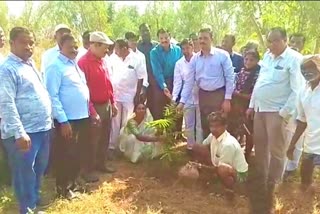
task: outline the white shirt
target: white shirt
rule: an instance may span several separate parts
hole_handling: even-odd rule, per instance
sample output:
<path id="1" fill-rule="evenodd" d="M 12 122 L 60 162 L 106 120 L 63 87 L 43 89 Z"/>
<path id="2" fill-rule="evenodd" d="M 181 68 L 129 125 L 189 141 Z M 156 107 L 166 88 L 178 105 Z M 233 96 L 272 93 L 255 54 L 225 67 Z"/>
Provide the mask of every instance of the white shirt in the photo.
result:
<path id="1" fill-rule="evenodd" d="M 268 51 L 264 56 L 258 78 L 254 88 L 249 107 L 254 108 L 256 112 L 278 112 L 282 117 L 286 119 L 293 115 L 297 97 L 300 88 L 303 83 L 303 77 L 300 70 L 300 64 L 302 60 L 302 55 L 288 47 L 287 47 L 281 55 L 275 58 L 273 54 Z"/>
<path id="2" fill-rule="evenodd" d="M 130 51 L 129 55 L 123 60 L 115 54 L 112 54 L 108 60 L 110 63 L 111 72 L 110 73 L 110 77 L 113 87 L 115 100 L 119 102 L 133 102 L 134 97 L 136 93 L 137 85 L 139 79 L 143 79 L 145 75 L 145 69 L 136 54 Z"/>
<path id="3" fill-rule="evenodd" d="M 211 144 L 210 149 L 212 154 L 212 149 L 216 149 L 215 153 L 216 155 L 215 159 L 219 162 L 221 162 L 229 165 L 233 167 L 236 171 L 241 173 L 243 172 L 247 172 L 248 170 L 248 165 L 245 159 L 244 153 L 243 152 L 238 141 L 229 133 L 226 130 L 226 132 L 222 134 L 219 138 L 215 139 L 218 141 L 213 145 L 212 146 L 214 136 L 210 133 L 210 134 L 203 142 L 204 145 L 208 145 Z"/>
<path id="4" fill-rule="evenodd" d="M 144 87 L 148 87 L 149 86 L 148 79 L 146 64 L 146 60 L 145 56 L 142 52 L 137 49 L 135 50 L 137 51 L 134 51 L 132 50 L 133 53 L 137 54 L 138 57 L 141 61 L 142 65 L 145 70 L 144 72 L 145 74 L 143 80 L 143 85 Z"/>
<path id="5" fill-rule="evenodd" d="M 44 52 L 41 58 L 41 66 L 40 71 L 44 74 L 47 67 L 59 56 L 60 52 L 60 50 L 58 45 L 55 46 L 49 49 Z"/>
<path id="6" fill-rule="evenodd" d="M 75 61 L 78 62 L 80 58 L 86 54 L 88 50 L 83 47 L 79 47 L 81 48 L 78 48 L 78 53 L 76 58 Z"/>
<path id="7" fill-rule="evenodd" d="M 176 101 L 178 97 L 180 92 L 182 91 L 184 84 L 184 82 L 188 79 L 188 75 L 192 75 L 192 74 L 189 70 L 189 63 L 191 63 L 186 60 L 185 56 L 184 56 L 176 62 L 174 72 L 174 78 L 173 87 L 172 98 L 175 102 Z M 193 89 L 191 94 L 189 94 L 189 98 L 187 99 L 186 100 L 186 107 L 192 105 L 198 105 L 199 103 L 198 92 L 199 90 L 197 86 L 195 80 L 194 83 Z"/>
<path id="8" fill-rule="evenodd" d="M 317 86 L 313 91 L 309 85 L 300 91 L 298 98 L 297 113 L 297 120 L 307 123 L 307 127 L 305 133 L 304 152 L 314 154 L 320 155 L 320 85 Z"/>

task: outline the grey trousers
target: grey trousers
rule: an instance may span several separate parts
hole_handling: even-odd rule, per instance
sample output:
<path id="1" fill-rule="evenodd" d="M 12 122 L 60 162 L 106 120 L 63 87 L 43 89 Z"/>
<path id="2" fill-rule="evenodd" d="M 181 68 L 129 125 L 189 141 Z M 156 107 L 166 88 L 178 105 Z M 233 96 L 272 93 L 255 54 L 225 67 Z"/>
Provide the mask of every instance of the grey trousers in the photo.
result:
<path id="1" fill-rule="evenodd" d="M 281 181 L 285 166 L 286 158 L 286 152 L 289 146 L 289 142 L 286 138 L 286 130 L 285 132 L 286 125 L 283 119 L 278 112 L 256 112 L 254 118 L 254 134 L 253 139 L 255 147 L 255 158 L 256 170 L 258 170 L 261 177 L 263 183 L 269 183 L 273 184 L 277 183 Z"/>

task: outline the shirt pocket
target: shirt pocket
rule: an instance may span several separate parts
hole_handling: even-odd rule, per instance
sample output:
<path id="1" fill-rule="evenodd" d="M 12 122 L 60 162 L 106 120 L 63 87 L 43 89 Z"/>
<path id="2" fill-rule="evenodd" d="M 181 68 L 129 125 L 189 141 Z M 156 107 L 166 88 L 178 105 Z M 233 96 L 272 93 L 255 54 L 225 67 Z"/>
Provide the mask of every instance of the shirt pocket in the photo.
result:
<path id="1" fill-rule="evenodd" d="M 273 68 L 273 72 L 272 77 L 275 82 L 281 82 L 287 79 L 288 77 L 288 69 L 286 68 Z"/>

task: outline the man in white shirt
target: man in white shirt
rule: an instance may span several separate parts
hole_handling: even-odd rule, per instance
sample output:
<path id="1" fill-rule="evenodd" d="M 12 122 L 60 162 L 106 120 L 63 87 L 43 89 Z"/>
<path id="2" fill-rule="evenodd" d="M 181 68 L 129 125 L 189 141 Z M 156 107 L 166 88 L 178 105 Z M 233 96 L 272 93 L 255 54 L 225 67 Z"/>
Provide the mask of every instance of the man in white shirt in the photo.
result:
<path id="1" fill-rule="evenodd" d="M 294 152 L 297 143 L 301 135 L 305 132 L 304 150 L 302 158 L 301 171 L 300 169 L 301 179 L 301 184 L 302 190 L 307 190 L 311 187 L 313 179 L 313 171 L 315 165 L 320 165 L 320 107 L 319 103 L 320 97 L 320 55 L 315 55 L 313 56 L 306 56 L 303 61 L 301 68 L 301 71 L 304 77 L 309 84 L 304 87 L 300 92 L 298 97 L 297 114 L 297 127 L 296 129 L 288 150 L 287 155 L 290 160 L 293 160 L 294 156 Z"/>
<path id="2" fill-rule="evenodd" d="M 252 117 L 254 111 L 254 132 L 253 137 L 255 144 L 255 171 L 259 177 L 258 179 L 261 184 L 257 191 L 262 191 L 262 195 L 266 194 L 267 198 L 263 200 L 268 210 L 272 208 L 274 191 L 276 183 L 281 180 L 284 170 L 286 159 L 286 153 L 289 143 L 287 139 L 287 126 L 288 122 L 292 116 L 295 108 L 295 103 L 299 89 L 302 83 L 300 68 L 300 63 L 302 59 L 302 55 L 287 46 L 287 35 L 284 29 L 277 27 L 271 29 L 267 39 L 269 51 L 264 56 L 260 73 L 254 88 L 247 113 L 248 117 Z"/>
<path id="3" fill-rule="evenodd" d="M 54 38 L 56 42 L 56 45 L 53 47 L 49 49 L 44 52 L 41 58 L 41 66 L 40 71 L 44 74 L 47 67 L 49 66 L 51 62 L 55 60 L 56 56 L 57 58 L 60 53 L 60 50 L 59 45 L 62 35 L 66 33 L 71 33 L 71 31 L 69 27 L 67 25 L 63 24 L 60 24 L 56 26 L 54 32 L 55 33 Z"/>
<path id="4" fill-rule="evenodd" d="M 144 54 L 140 51 L 139 51 L 137 47 L 139 36 L 134 34 L 133 32 L 128 32 L 125 34 L 125 38 L 128 42 L 128 45 L 131 50 L 135 53 L 136 53 L 140 61 L 141 59 L 142 66 L 145 70 L 145 75 L 143 79 L 143 87 L 141 93 L 140 99 L 143 101 L 145 101 L 146 97 L 146 91 L 149 85 L 148 80 L 147 70 L 146 63 L 146 59 Z"/>
<path id="5" fill-rule="evenodd" d="M 198 88 L 194 81 L 194 87 L 192 93 L 186 101 L 186 105 L 184 109 L 185 128 L 187 139 L 187 149 L 191 150 L 193 145 L 197 142 L 197 143 L 201 143 L 203 139 L 202 135 L 202 131 L 200 113 L 198 95 Z M 189 70 L 189 66 L 190 61 L 194 54 L 193 49 L 193 44 L 192 40 L 184 39 L 180 44 L 184 56 L 176 62 L 174 72 L 174 79 L 173 86 L 172 99 L 174 102 L 178 102 L 179 95 L 183 88 L 184 82 L 186 81 Z"/>
<path id="6" fill-rule="evenodd" d="M 294 176 L 299 166 L 299 161 L 302 154 L 303 148 L 304 138 L 305 138 L 303 133 L 302 135 L 296 144 L 296 148 L 294 152 L 294 157 L 292 160 L 288 160 L 287 164 L 286 165 L 286 170 L 283 177 L 284 181 L 290 181 L 290 178 Z M 300 33 L 295 33 L 290 36 L 289 43 L 290 48 L 300 53 L 303 50 L 305 41 L 305 37 Z M 297 109 L 295 109 L 294 116 L 289 122 L 288 125 L 288 140 L 291 141 L 296 129 L 296 119 Z M 302 87 L 306 86 L 302 83 Z"/>
<path id="7" fill-rule="evenodd" d="M 86 31 L 82 34 L 82 42 L 83 46 L 78 48 L 78 54 L 75 60 L 76 60 L 77 63 L 78 61 L 82 56 L 86 54 L 88 49 L 89 49 L 90 45 L 90 35 L 91 31 L 88 30 Z"/>
<path id="8" fill-rule="evenodd" d="M 227 189 L 232 189 L 234 185 L 237 181 L 242 182 L 246 180 L 248 169 L 248 165 L 245 159 L 244 153 L 240 145 L 236 139 L 232 135 L 226 131 L 226 127 L 227 121 L 221 112 L 214 112 L 208 115 L 208 120 L 210 131 L 209 136 L 204 140 L 202 144 L 195 144 L 193 147 L 192 154 L 193 160 L 197 161 L 203 164 L 211 166 L 215 166 L 215 171 L 222 182 Z"/>
<path id="9" fill-rule="evenodd" d="M 109 61 L 111 64 L 111 69 L 110 76 L 113 87 L 115 100 L 118 111 L 117 117 L 112 118 L 112 123 L 110 140 L 109 149 L 114 150 L 119 147 L 118 145 L 120 130 L 125 124 L 127 122 L 128 118 L 133 112 L 134 104 L 139 102 L 141 89 L 143 84 L 143 79 L 146 75 L 146 69 L 141 62 L 137 56 L 134 52 L 130 51 L 127 40 L 122 39 L 118 39 L 115 43 L 114 54 L 111 55 Z"/>

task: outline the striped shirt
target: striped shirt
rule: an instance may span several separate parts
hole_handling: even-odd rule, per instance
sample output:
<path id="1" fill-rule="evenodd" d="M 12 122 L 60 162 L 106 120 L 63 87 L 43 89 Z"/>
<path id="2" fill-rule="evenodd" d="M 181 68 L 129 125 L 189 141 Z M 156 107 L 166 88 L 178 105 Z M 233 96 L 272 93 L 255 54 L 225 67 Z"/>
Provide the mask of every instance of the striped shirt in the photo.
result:
<path id="1" fill-rule="evenodd" d="M 3 139 L 14 137 L 18 139 L 27 133 L 33 133 L 50 130 L 52 126 L 51 109 L 51 104 L 48 92 L 47 91 L 43 82 L 43 78 L 36 69 L 32 59 L 25 61 L 15 55 L 11 52 L 0 67 L 0 110 L 2 118 L 1 121 L 1 134 Z"/>

